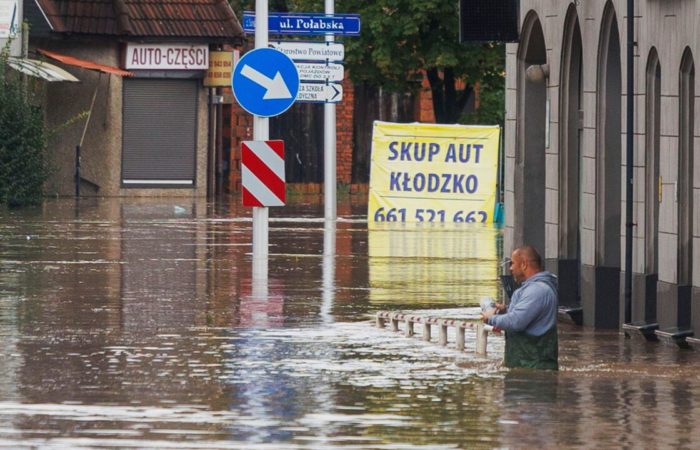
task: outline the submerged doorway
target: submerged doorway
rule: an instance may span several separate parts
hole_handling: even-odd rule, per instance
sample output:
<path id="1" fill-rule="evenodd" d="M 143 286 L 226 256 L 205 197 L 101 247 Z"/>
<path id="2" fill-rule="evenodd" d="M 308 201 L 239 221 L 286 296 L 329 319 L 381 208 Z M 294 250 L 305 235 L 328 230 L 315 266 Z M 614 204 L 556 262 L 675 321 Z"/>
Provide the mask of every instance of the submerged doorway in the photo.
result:
<path id="1" fill-rule="evenodd" d="M 677 203 L 678 221 L 678 264 L 677 268 L 678 276 L 678 323 L 680 327 L 690 327 L 700 331 L 700 314 L 697 304 L 693 305 L 692 299 L 693 283 L 693 238 L 694 196 L 694 168 L 695 160 L 694 156 L 695 96 L 695 76 L 693 55 L 689 47 L 685 49 L 680 68 L 679 85 L 679 168 L 678 181 L 679 191 Z"/>
<path id="2" fill-rule="evenodd" d="M 560 306 L 575 307 L 581 305 L 580 290 L 581 247 L 580 230 L 581 204 L 581 144 L 583 127 L 582 94 L 582 47 L 581 32 L 575 6 L 571 5 L 567 14 L 562 55 L 560 104 L 559 195 L 558 259 L 559 295 Z"/>
<path id="3" fill-rule="evenodd" d="M 621 77 L 621 54 L 619 34 L 615 10 L 612 2 L 608 1 L 603 16 L 598 52 L 596 96 L 595 180 L 592 186 L 595 193 L 593 222 L 596 229 L 592 243 L 589 236 L 586 243 L 596 251 L 593 255 L 587 255 L 581 269 L 583 319 L 584 325 L 600 328 L 618 328 L 620 324 L 621 212 L 622 208 L 621 145 L 621 108 L 622 100 Z"/>
<path id="4" fill-rule="evenodd" d="M 647 323 L 657 322 L 657 293 L 659 250 L 659 229 L 660 179 L 660 125 L 661 103 L 661 67 L 656 49 L 652 48 L 649 54 L 646 71 L 645 120 L 645 191 L 644 242 L 645 246 L 644 261 L 644 292 L 641 296 L 638 292 L 635 297 L 638 302 L 644 301 L 644 304 L 633 304 L 632 320 L 643 320 Z"/>
<path id="5" fill-rule="evenodd" d="M 547 122 L 546 111 L 547 97 L 546 93 L 548 72 L 544 37 L 539 19 L 535 13 L 530 13 L 523 22 L 522 39 L 518 54 L 517 141 L 515 164 L 515 187 L 514 245 L 518 246 L 526 243 L 535 246 L 544 256 L 545 252 L 545 176 L 546 172 L 545 155 Z"/>

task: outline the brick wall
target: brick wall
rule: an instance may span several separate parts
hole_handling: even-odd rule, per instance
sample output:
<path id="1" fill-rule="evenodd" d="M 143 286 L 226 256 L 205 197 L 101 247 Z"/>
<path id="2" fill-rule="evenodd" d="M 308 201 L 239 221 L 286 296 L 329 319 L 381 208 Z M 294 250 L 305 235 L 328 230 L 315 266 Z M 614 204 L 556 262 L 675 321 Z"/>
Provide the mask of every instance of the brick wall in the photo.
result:
<path id="1" fill-rule="evenodd" d="M 435 117 L 432 102 L 432 91 L 431 93 L 429 82 L 424 73 L 420 92 L 417 98 L 417 114 L 416 121 L 423 123 L 435 123 Z"/>
<path id="2" fill-rule="evenodd" d="M 336 171 L 337 181 L 340 183 L 349 185 L 351 183 L 352 165 L 353 139 L 354 103 L 355 99 L 354 94 L 354 88 L 352 83 L 347 76 L 343 82 L 343 101 L 336 105 L 336 134 L 337 138 L 336 149 L 336 159 L 337 167 Z"/>
<path id="3" fill-rule="evenodd" d="M 225 105 L 225 108 L 230 111 L 228 114 L 230 124 L 231 136 L 230 140 L 231 144 L 229 155 L 229 165 L 230 169 L 229 173 L 228 188 L 229 192 L 241 192 L 241 142 L 247 140 L 253 140 L 253 116 L 241 108 L 233 99 L 231 104 Z M 234 98 L 230 88 L 225 88 L 225 96 Z"/>

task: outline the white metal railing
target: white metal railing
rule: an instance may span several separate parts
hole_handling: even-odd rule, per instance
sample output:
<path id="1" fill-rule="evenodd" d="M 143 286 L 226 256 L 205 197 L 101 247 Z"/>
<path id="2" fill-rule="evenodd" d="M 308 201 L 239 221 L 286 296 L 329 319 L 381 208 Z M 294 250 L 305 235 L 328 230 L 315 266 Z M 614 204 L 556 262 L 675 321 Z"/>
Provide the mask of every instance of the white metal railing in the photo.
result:
<path id="1" fill-rule="evenodd" d="M 388 321 L 390 323 L 392 332 L 400 332 L 400 324 L 404 324 L 404 336 L 409 337 L 414 336 L 414 324 L 422 324 L 422 339 L 425 341 L 431 341 L 431 327 L 435 326 L 439 328 L 439 333 L 438 342 L 440 346 L 448 346 L 448 328 L 455 328 L 456 336 L 455 346 L 457 350 L 463 351 L 465 347 L 465 329 L 476 329 L 476 354 L 485 356 L 487 352 L 487 345 L 488 333 L 494 330 L 492 326 L 481 322 L 477 322 L 453 319 L 448 319 L 410 315 L 399 312 L 380 311 L 376 313 L 376 327 L 384 329 Z"/>

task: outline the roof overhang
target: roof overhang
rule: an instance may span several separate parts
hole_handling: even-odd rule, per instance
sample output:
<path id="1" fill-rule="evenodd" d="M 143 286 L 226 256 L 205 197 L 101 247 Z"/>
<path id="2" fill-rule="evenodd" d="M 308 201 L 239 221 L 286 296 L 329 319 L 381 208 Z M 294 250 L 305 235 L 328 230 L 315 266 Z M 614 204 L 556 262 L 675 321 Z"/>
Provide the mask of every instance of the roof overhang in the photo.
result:
<path id="1" fill-rule="evenodd" d="M 64 81 L 73 82 L 81 81 L 80 80 L 68 72 L 61 68 L 52 64 L 42 61 L 32 59 L 15 57 L 10 57 L 8 60 L 8 65 L 19 72 L 32 76 L 43 79 L 50 82 Z"/>
<path id="2" fill-rule="evenodd" d="M 42 49 L 37 49 L 38 52 L 50 58 L 61 62 L 70 65 L 82 68 L 120 76 L 133 76 L 133 73 L 116 67 L 100 64 L 90 61 L 81 59 L 71 56 L 62 54 L 55 52 Z"/>

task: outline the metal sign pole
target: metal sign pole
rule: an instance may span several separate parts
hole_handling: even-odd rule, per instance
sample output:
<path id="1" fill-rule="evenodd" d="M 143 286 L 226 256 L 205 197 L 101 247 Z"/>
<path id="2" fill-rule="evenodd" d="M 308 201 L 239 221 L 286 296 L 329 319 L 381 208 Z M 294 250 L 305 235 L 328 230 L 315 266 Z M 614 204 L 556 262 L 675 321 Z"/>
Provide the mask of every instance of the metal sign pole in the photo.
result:
<path id="1" fill-rule="evenodd" d="M 269 211 L 267 207 L 253 207 L 253 279 L 267 279 L 268 237 L 268 223 Z M 267 48 L 268 44 L 268 0 L 256 0 L 255 7 L 256 14 L 255 23 L 255 48 Z M 254 115 L 254 140 L 261 141 L 265 141 L 269 139 L 269 118 Z"/>
<path id="2" fill-rule="evenodd" d="M 336 176 L 336 107 L 334 103 L 326 103 L 324 106 L 324 205 L 324 214 L 325 220 L 336 220 L 336 189 L 337 183 Z M 334 0 L 325 0 L 325 14 L 334 14 Z M 334 42 L 334 34 L 326 34 L 325 39 L 326 42 Z"/>

